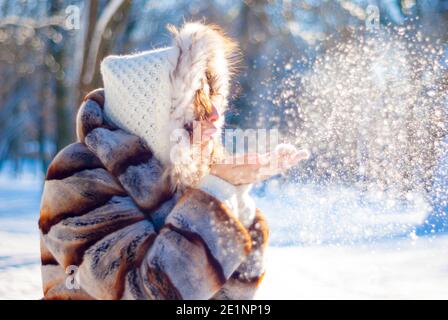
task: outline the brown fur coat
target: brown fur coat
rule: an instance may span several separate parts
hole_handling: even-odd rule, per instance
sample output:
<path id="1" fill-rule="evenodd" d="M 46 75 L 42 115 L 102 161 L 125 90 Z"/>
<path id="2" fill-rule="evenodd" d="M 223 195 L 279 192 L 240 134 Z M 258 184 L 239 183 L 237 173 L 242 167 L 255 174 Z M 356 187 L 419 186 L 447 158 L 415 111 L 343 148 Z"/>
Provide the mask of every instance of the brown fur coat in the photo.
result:
<path id="1" fill-rule="evenodd" d="M 42 198 L 39 225 L 41 236 L 41 255 L 44 299 L 247 299 L 252 297 L 264 273 L 262 259 L 268 236 L 267 224 L 259 210 L 250 228 L 245 228 L 222 202 L 201 190 L 188 188 L 183 194 L 170 194 L 164 170 L 142 139 L 113 127 L 103 117 L 102 107 L 104 100 L 101 90 L 89 95 L 78 112 L 77 123 L 78 142 L 68 146 L 57 155 L 48 169 Z M 79 287 L 70 286 L 68 270 L 76 270 L 75 280 Z"/>

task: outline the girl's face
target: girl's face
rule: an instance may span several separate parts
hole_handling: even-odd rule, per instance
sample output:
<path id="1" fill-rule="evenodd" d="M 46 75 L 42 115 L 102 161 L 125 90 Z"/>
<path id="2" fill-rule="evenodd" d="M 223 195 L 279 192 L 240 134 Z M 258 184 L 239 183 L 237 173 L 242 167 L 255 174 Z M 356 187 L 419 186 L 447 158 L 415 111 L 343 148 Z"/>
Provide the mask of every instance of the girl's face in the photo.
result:
<path id="1" fill-rule="evenodd" d="M 186 128 L 190 134 L 190 142 L 199 148 L 201 156 L 201 164 L 209 164 L 211 160 L 211 156 L 215 148 L 214 141 L 214 136 L 218 131 L 218 120 L 220 120 L 220 114 L 218 110 L 222 110 L 221 106 L 223 99 L 219 99 L 219 96 L 214 95 L 213 91 L 210 87 L 207 80 L 203 81 L 201 89 L 197 90 L 195 95 L 193 107 L 194 107 L 195 119 L 193 123 L 187 125 Z"/>

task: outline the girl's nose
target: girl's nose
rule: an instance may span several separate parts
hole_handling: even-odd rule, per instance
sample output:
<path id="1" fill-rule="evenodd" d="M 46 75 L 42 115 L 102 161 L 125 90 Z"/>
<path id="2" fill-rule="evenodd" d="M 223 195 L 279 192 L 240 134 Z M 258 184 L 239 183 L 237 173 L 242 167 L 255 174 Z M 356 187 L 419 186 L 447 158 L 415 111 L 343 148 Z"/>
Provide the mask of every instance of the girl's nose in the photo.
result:
<path id="1" fill-rule="evenodd" d="M 210 115 L 208 120 L 211 122 L 215 122 L 219 120 L 220 116 L 218 111 L 216 107 L 214 106 L 212 106 L 212 111 L 211 115 Z"/>

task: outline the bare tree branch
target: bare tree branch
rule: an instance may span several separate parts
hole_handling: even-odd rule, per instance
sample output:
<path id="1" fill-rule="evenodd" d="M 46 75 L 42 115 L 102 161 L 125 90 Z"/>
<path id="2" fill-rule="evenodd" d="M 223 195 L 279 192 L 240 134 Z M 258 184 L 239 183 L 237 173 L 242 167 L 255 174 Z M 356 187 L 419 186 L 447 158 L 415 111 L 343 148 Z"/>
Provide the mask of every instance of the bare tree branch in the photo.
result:
<path id="1" fill-rule="evenodd" d="M 104 10 L 95 26 L 86 63 L 86 70 L 82 80 L 84 84 L 88 84 L 92 82 L 94 75 L 96 71 L 96 67 L 99 59 L 99 53 L 101 52 L 101 48 L 104 44 L 104 35 L 106 30 L 112 23 L 115 15 L 126 7 L 130 5 L 130 2 L 127 0 L 112 0 L 107 6 Z"/>
<path id="2" fill-rule="evenodd" d="M 39 19 L 35 19 L 27 17 L 13 16 L 8 16 L 0 20 L 0 27 L 4 27 L 9 25 L 14 26 L 26 27 L 36 29 L 43 28 L 51 26 L 56 26 L 65 28 L 65 16 L 41 17 Z"/>

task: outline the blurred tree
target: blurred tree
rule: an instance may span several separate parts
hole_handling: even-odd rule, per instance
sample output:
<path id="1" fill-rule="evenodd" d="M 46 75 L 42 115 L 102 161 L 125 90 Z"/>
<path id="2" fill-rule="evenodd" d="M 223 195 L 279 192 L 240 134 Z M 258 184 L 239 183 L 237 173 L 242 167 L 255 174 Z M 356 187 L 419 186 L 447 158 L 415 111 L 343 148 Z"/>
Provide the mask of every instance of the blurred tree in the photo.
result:
<path id="1" fill-rule="evenodd" d="M 83 47 L 83 59 L 80 66 L 81 72 L 79 85 L 80 95 L 78 102 L 80 102 L 83 95 L 96 88 L 101 86 L 101 77 L 99 67 L 101 61 L 106 55 L 110 53 L 114 45 L 114 41 L 121 32 L 125 29 L 127 18 L 131 4 L 131 0 L 114 0 L 109 2 L 101 11 L 100 15 L 97 17 L 99 1 L 88 1 L 86 10 L 89 14 L 87 24 L 84 26 L 87 31 Z"/>
<path id="2" fill-rule="evenodd" d="M 72 121 L 68 120 L 72 118 L 73 114 L 71 111 L 71 107 L 66 102 L 66 86 L 64 72 L 64 68 L 66 56 L 66 50 L 69 49 L 62 40 L 66 37 L 66 32 L 60 27 L 49 27 L 51 32 L 56 35 L 52 38 L 46 38 L 46 53 L 53 58 L 55 66 L 54 71 L 55 76 L 52 80 L 54 83 L 54 99 L 55 127 L 55 144 L 56 150 L 60 150 L 72 141 L 74 128 Z M 40 156 L 43 157 L 44 168 L 46 169 L 48 161 L 44 155 L 45 137 L 43 128 L 45 124 L 45 117 L 42 118 L 39 124 L 39 133 Z M 64 7 L 63 1 L 51 1 L 49 10 L 50 16 L 56 16 Z M 48 73 L 43 76 L 48 79 Z M 48 83 L 46 80 L 44 83 Z M 42 103 L 45 103 L 43 99 Z"/>

